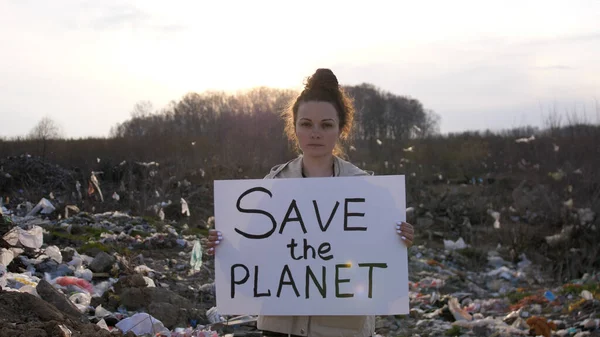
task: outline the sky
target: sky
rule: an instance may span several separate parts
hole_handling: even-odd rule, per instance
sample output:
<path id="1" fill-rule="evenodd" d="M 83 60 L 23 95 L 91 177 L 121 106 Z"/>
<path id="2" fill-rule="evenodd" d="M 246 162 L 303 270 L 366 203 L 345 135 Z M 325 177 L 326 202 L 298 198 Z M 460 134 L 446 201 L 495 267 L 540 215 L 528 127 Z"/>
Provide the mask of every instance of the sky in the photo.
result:
<path id="1" fill-rule="evenodd" d="M 342 85 L 370 83 L 385 91 L 414 98 L 441 117 L 440 128 L 443 133 L 471 130 L 498 130 L 531 125 L 543 127 L 545 119 L 554 111 L 586 118 L 591 122 L 600 121 L 600 0 L 529 0 L 479 1 L 475 0 L 433 1 L 274 0 L 164 1 L 0 0 L 0 114 L 4 127 L 0 128 L 0 137 L 23 136 L 45 115 L 59 123 L 67 137 L 107 137 L 111 127 L 128 119 L 135 103 L 149 100 L 157 110 L 189 93 L 216 90 L 238 91 L 258 86 L 300 89 L 305 77 L 322 67 L 333 69 Z"/>

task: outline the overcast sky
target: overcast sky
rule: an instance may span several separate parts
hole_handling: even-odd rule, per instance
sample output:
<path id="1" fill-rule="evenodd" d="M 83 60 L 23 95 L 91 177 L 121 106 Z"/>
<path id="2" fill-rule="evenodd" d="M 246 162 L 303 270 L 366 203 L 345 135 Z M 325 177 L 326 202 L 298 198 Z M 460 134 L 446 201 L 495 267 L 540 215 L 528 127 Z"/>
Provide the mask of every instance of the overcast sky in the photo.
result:
<path id="1" fill-rule="evenodd" d="M 500 129 L 539 124 L 554 106 L 563 114 L 568 108 L 596 123 L 600 117 L 600 11 L 599 0 L 440 1 L 338 1 L 326 0 L 280 1 L 245 0 L 233 1 L 166 1 L 0 0 L 0 112 L 2 119 L 1 137 L 23 135 L 42 117 L 48 115 L 60 123 L 69 137 L 107 136 L 111 126 L 127 119 L 135 103 L 149 99 L 157 109 L 191 91 L 244 89 L 260 85 L 299 88 L 304 78 L 319 67 L 331 67 L 343 84 L 371 83 L 383 90 L 414 97 L 441 116 L 441 132 L 468 130 Z"/>

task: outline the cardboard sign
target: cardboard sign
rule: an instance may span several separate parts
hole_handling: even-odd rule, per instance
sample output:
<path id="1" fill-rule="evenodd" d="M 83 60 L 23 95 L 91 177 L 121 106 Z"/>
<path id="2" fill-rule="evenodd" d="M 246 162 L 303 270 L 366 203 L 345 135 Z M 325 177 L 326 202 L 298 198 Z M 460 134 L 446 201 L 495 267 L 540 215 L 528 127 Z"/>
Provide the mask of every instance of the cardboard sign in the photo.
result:
<path id="1" fill-rule="evenodd" d="M 231 315 L 379 315 L 405 314 L 409 313 L 407 249 L 396 231 L 396 222 L 405 220 L 405 176 L 357 176 L 357 177 L 227 180 L 215 181 L 215 228 L 223 234 L 223 240 L 216 249 L 215 262 L 216 303 L 220 313 Z"/>

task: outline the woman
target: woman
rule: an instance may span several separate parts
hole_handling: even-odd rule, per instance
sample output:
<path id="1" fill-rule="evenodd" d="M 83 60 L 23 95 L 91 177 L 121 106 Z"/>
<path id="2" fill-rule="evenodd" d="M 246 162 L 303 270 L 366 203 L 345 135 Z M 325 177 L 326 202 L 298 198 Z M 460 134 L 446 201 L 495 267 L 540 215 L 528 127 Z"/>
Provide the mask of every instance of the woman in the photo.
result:
<path id="1" fill-rule="evenodd" d="M 332 71 L 328 69 L 318 69 L 308 80 L 304 89 L 289 109 L 284 114 L 288 138 L 295 143 L 297 149 L 301 151 L 302 155 L 286 163 L 273 167 L 264 179 L 311 177 L 328 177 L 373 175 L 340 158 L 341 149 L 340 142 L 348 138 L 353 122 L 354 110 L 351 100 L 342 89 Z M 257 326 L 267 336 L 282 336 L 291 335 L 316 337 L 327 336 L 351 336 L 364 337 L 374 335 L 375 323 L 375 316 L 259 316 Z M 408 248 L 413 245 L 413 227 L 405 222 L 399 222 L 394 226 Z M 209 233 L 208 254 L 214 254 L 215 248 L 223 239 L 221 233 L 212 229 Z"/>

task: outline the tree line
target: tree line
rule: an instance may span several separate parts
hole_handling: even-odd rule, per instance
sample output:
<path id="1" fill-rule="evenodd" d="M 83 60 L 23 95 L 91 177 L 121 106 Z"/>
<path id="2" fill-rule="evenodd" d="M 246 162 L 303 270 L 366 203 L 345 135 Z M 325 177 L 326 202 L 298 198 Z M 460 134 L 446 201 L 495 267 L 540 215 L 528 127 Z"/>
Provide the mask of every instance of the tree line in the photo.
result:
<path id="1" fill-rule="evenodd" d="M 288 150 L 280 114 L 298 94 L 296 91 L 262 87 L 235 94 L 220 92 L 189 93 L 177 101 L 173 101 L 166 107 L 158 111 L 153 111 L 151 102 L 143 101 L 136 104 L 129 120 L 116 125 L 111 129 L 110 138 L 127 138 L 164 137 L 185 138 L 196 143 L 213 143 L 218 151 L 208 155 L 229 158 L 232 153 L 239 159 L 234 147 L 241 147 L 254 156 L 262 156 L 267 153 L 281 154 Z M 440 117 L 432 111 L 425 109 L 420 100 L 383 91 L 370 84 L 362 84 L 355 86 L 344 86 L 345 91 L 354 99 L 356 111 L 353 139 L 361 144 L 375 146 L 381 142 L 398 141 L 438 134 Z"/>

